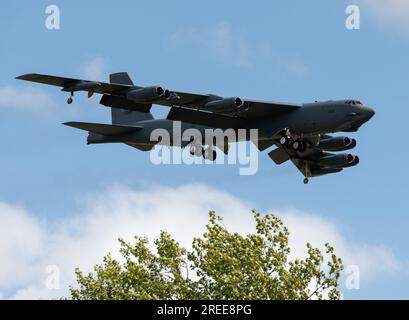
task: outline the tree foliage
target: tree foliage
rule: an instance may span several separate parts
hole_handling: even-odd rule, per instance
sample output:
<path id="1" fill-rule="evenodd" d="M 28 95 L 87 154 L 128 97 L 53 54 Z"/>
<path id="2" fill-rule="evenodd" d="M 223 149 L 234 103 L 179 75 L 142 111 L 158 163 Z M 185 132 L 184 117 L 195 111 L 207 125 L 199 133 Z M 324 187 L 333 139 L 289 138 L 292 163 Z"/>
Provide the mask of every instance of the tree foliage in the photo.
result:
<path id="1" fill-rule="evenodd" d="M 181 247 L 167 232 L 162 231 L 159 238 L 154 241 L 156 250 L 152 251 L 146 238 L 136 236 L 133 244 L 120 240 L 121 247 L 120 252 L 124 259 L 120 262 L 107 255 L 101 265 L 96 265 L 93 273 L 83 274 L 80 270 L 76 270 L 78 286 L 70 288 L 71 299 L 324 299 L 339 299 L 338 281 L 343 267 L 341 260 L 335 255 L 332 247 L 326 243 L 326 257 L 316 248 L 307 243 L 307 258 L 289 260 L 290 247 L 288 243 L 289 231 L 275 214 L 262 216 L 253 210 L 256 227 L 256 232 L 245 236 L 229 232 L 223 224 L 221 217 L 211 210 L 209 214 L 210 219 L 203 236 L 194 239 L 191 251 Z"/>

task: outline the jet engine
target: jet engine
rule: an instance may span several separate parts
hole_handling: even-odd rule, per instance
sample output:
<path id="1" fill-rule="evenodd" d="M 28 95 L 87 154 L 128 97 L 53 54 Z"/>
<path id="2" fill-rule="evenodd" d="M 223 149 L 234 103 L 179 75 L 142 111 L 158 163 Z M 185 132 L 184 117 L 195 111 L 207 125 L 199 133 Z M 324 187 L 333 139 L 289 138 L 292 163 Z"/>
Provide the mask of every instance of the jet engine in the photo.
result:
<path id="1" fill-rule="evenodd" d="M 312 167 L 311 169 L 310 167 L 309 174 L 312 176 L 316 176 L 325 175 L 327 174 L 336 173 L 342 170 L 342 168 L 323 167 Z"/>
<path id="2" fill-rule="evenodd" d="M 158 86 L 151 86 L 153 87 L 138 88 L 132 89 L 128 91 L 126 95 L 127 99 L 132 100 L 137 102 L 141 102 L 143 101 L 148 102 L 162 97 L 166 98 L 169 97 L 170 93 L 168 90 L 164 90 L 162 87 Z"/>
<path id="3" fill-rule="evenodd" d="M 247 110 L 248 106 L 247 102 L 243 102 L 240 98 L 236 97 L 231 97 L 233 98 L 225 98 L 220 100 L 216 100 L 209 102 L 204 105 L 204 110 L 211 111 L 217 113 L 235 113 Z"/>
<path id="4" fill-rule="evenodd" d="M 321 150 L 334 151 L 341 151 L 351 149 L 355 147 L 356 145 L 356 140 L 348 137 L 340 136 L 342 137 L 336 137 L 324 138 L 319 142 L 318 146 Z"/>
<path id="5" fill-rule="evenodd" d="M 328 167 L 339 168 L 343 168 L 353 166 L 358 164 L 359 163 L 359 159 L 358 157 L 351 154 L 332 154 L 328 155 L 325 155 L 315 161 L 318 164 L 322 166 Z"/>

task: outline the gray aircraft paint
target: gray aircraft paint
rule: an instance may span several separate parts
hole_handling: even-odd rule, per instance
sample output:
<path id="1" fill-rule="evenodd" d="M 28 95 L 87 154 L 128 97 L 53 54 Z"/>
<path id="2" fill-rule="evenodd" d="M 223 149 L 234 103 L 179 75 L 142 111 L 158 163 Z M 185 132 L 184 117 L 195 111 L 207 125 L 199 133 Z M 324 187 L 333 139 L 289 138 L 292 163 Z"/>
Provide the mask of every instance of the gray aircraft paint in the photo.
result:
<path id="1" fill-rule="evenodd" d="M 89 144 L 100 143 L 125 143 L 141 150 L 150 150 L 157 142 L 151 140 L 152 133 L 159 128 L 167 130 L 170 136 L 170 145 L 174 145 L 173 128 L 180 123 L 182 131 L 194 128 L 204 137 L 206 129 L 230 128 L 236 131 L 240 129 L 258 129 L 259 150 L 262 151 L 274 145 L 279 148 L 269 152 L 269 156 L 278 164 L 291 160 L 306 178 L 303 182 L 308 183 L 308 177 L 338 172 L 345 168 L 358 164 L 360 158 L 348 154 L 337 156 L 333 153 L 329 153 L 319 147 L 321 139 L 332 139 L 327 133 L 344 132 L 355 132 L 375 114 L 374 110 L 356 100 L 342 100 L 295 104 L 241 99 L 237 97 L 225 98 L 215 95 L 206 95 L 165 90 L 158 86 L 145 87 L 135 86 L 126 72 L 111 74 L 109 83 L 36 74 L 28 74 L 17 77 L 19 79 L 63 87 L 63 91 L 72 92 L 68 102 L 72 103 L 72 97 L 75 91 L 88 91 L 88 96 L 97 93 L 104 94 L 99 104 L 112 108 L 112 125 L 102 125 L 76 122 L 64 123 L 89 132 L 87 140 Z M 152 103 L 172 107 L 166 119 L 153 119 L 150 110 Z M 340 166 L 336 162 L 345 159 L 354 159 Z M 354 148 L 355 144 L 339 149 L 346 150 Z M 244 140 L 250 139 L 248 133 Z"/>

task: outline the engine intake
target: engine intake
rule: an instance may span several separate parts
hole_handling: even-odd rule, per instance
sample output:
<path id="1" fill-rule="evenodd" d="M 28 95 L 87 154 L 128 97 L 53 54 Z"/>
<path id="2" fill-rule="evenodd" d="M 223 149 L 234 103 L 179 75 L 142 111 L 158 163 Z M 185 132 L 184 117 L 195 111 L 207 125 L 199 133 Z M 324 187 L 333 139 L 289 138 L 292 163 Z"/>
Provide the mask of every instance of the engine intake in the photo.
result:
<path id="1" fill-rule="evenodd" d="M 342 137 L 326 138 L 322 139 L 319 143 L 318 146 L 321 150 L 334 151 L 339 151 L 348 150 L 354 148 L 356 145 L 356 140 L 348 137 L 346 137 L 340 136 Z"/>
<path id="2" fill-rule="evenodd" d="M 126 98 L 138 102 L 147 102 L 152 101 L 156 99 L 164 97 L 165 98 L 169 97 L 170 93 L 168 90 L 164 90 L 162 87 L 158 86 L 154 86 L 150 87 L 132 89 L 126 93 Z"/>
<path id="3" fill-rule="evenodd" d="M 205 104 L 204 107 L 205 110 L 210 111 L 217 113 L 235 113 L 247 110 L 248 106 L 247 102 L 243 102 L 240 98 L 236 97 L 231 97 L 233 98 L 226 98 L 219 100 L 212 101 Z"/>

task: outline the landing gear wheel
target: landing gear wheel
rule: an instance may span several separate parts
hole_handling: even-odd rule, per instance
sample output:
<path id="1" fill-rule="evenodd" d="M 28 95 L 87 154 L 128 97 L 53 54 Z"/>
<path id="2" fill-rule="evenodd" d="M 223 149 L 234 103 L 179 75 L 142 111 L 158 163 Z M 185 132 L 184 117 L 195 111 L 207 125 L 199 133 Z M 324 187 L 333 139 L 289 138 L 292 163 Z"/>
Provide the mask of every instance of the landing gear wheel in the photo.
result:
<path id="1" fill-rule="evenodd" d="M 313 146 L 313 144 L 311 142 L 307 141 L 304 143 L 305 148 L 304 146 L 305 149 L 310 148 L 314 147 Z"/>
<path id="2" fill-rule="evenodd" d="M 69 98 L 67 99 L 67 103 L 70 104 L 73 102 L 73 98 L 72 98 L 74 94 L 73 90 L 72 92 L 71 90 Z"/>
<path id="3" fill-rule="evenodd" d="M 308 184 L 309 180 L 308 178 L 304 178 L 303 182 L 304 184 Z"/>
<path id="4" fill-rule="evenodd" d="M 216 159 L 217 155 L 216 151 L 210 148 L 209 148 L 205 150 L 204 150 L 203 154 L 203 158 L 207 160 L 214 161 Z"/>
<path id="5" fill-rule="evenodd" d="M 200 156 L 204 155 L 204 151 L 203 147 L 199 146 L 195 145 L 197 146 L 191 146 L 189 150 L 190 155 L 195 156 Z"/>
<path id="6" fill-rule="evenodd" d="M 279 141 L 281 145 L 289 147 L 291 147 L 294 142 L 292 138 L 288 136 L 284 136 L 282 137 L 281 137 Z"/>
<path id="7" fill-rule="evenodd" d="M 282 136 L 284 137 L 281 137 L 279 141 L 281 145 L 286 145 L 287 141 L 287 137 L 286 136 Z"/>
<path id="8" fill-rule="evenodd" d="M 212 150 L 212 160 L 211 158 L 212 161 L 216 160 L 217 154 L 215 150 Z"/>
<path id="9" fill-rule="evenodd" d="M 293 149 L 299 152 L 304 152 L 306 148 L 305 143 L 299 140 L 295 141 L 294 142 L 292 145 Z"/>

